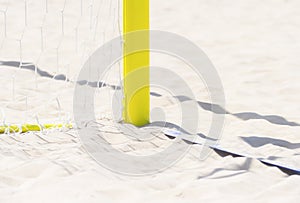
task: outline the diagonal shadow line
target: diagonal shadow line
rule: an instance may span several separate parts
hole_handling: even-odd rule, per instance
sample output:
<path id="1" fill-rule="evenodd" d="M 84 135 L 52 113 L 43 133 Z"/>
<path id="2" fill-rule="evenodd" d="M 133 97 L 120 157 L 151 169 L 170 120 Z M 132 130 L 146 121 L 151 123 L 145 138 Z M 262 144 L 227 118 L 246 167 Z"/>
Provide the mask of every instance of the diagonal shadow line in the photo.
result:
<path id="1" fill-rule="evenodd" d="M 275 115 L 261 115 L 257 113 L 253 112 L 232 113 L 231 113 L 220 106 L 216 104 L 207 103 L 205 102 L 197 101 L 198 105 L 203 109 L 207 111 L 210 111 L 216 114 L 228 114 L 236 117 L 240 119 L 245 121 L 250 120 L 265 120 L 272 124 L 281 125 L 292 126 L 290 127 L 300 126 L 300 124 L 295 122 L 291 122 L 286 119 L 283 117 Z M 194 100 L 190 98 L 185 96 L 174 96 L 181 102 L 190 101 Z"/>
<path id="2" fill-rule="evenodd" d="M 5 66 L 13 67 L 22 69 L 34 71 L 36 70 L 38 75 L 40 75 L 42 77 L 50 78 L 52 79 L 64 81 L 69 81 L 66 77 L 65 75 L 61 74 L 57 75 L 53 75 L 47 72 L 42 70 L 33 64 L 31 63 L 26 62 L 21 64 L 19 61 L 0 61 L 0 65 Z"/>
<path id="3" fill-rule="evenodd" d="M 196 101 L 199 106 L 204 110 L 209 111 L 216 114 L 226 114 L 231 115 L 237 118 L 245 121 L 252 120 L 264 120 L 272 124 L 279 125 L 295 127 L 299 127 L 300 124 L 295 122 L 291 122 L 281 116 L 275 115 L 261 115 L 257 113 L 253 112 L 249 112 L 231 113 L 222 107 L 216 104 L 209 103 L 198 101 Z M 28 62 L 20 64 L 20 62 L 16 61 L 0 61 L 0 65 L 13 67 L 25 69 L 33 71 L 37 68 L 37 72 L 40 76 L 62 81 L 66 81 L 73 82 L 64 75 L 62 74 L 56 75 L 52 75 L 49 73 L 40 69 L 33 64 Z M 86 80 L 76 81 L 79 85 L 88 85 L 95 88 L 109 87 L 115 90 L 121 90 L 121 87 L 116 85 L 110 85 L 103 82 L 90 82 Z M 195 101 L 187 96 L 178 95 L 180 96 L 173 96 L 181 102 L 190 101 Z M 161 97 L 162 95 L 151 91 L 150 96 Z"/>
<path id="4" fill-rule="evenodd" d="M 61 81 L 72 82 L 74 82 L 69 79 L 68 79 L 66 75 L 62 74 L 60 74 L 54 75 L 42 70 L 38 67 L 32 63 L 27 62 L 23 62 L 21 63 L 18 61 L 0 61 L 0 65 L 5 66 L 13 67 L 23 69 L 25 70 L 36 71 L 39 76 L 56 80 Z M 110 85 L 100 81 L 91 82 L 86 80 L 82 80 L 80 81 L 75 81 L 80 85 L 88 85 L 95 88 L 109 87 L 115 90 L 119 90 L 122 88 L 121 87 L 114 85 Z"/>
<path id="5" fill-rule="evenodd" d="M 260 115 L 256 113 L 250 112 L 244 112 L 242 113 L 238 113 L 232 114 L 232 115 L 237 117 L 244 121 L 256 119 L 262 119 L 274 124 L 281 125 L 296 126 L 300 126 L 300 124 L 299 124 L 295 122 L 291 122 L 280 116 L 274 115 Z"/>
<path id="6" fill-rule="evenodd" d="M 195 135 L 193 134 L 192 134 L 186 130 L 179 126 L 175 124 L 169 122 L 161 121 L 157 121 L 153 122 L 143 127 L 140 128 L 149 127 L 154 127 L 152 126 L 164 128 L 175 129 L 179 132 L 184 133 L 188 135 Z M 208 137 L 205 135 L 201 133 L 197 133 L 198 136 L 204 139 L 208 139 L 211 140 L 216 141 L 219 139 L 216 139 Z M 172 139 L 171 136 L 170 138 Z"/>
<path id="7" fill-rule="evenodd" d="M 197 103 L 203 110 L 210 111 L 216 114 L 230 114 L 230 112 L 229 112 L 222 107 L 216 104 L 206 103 L 207 102 L 196 101 Z M 194 100 L 186 96 L 180 95 L 179 96 L 175 96 L 173 97 L 177 99 L 181 102 L 192 101 L 194 101 Z"/>
<path id="8" fill-rule="evenodd" d="M 257 148 L 270 144 L 276 146 L 285 148 L 290 149 L 300 149 L 300 143 L 292 143 L 288 141 L 280 139 L 274 138 L 264 137 L 260 137 L 252 136 L 250 137 L 240 137 L 241 139 L 252 147 Z"/>

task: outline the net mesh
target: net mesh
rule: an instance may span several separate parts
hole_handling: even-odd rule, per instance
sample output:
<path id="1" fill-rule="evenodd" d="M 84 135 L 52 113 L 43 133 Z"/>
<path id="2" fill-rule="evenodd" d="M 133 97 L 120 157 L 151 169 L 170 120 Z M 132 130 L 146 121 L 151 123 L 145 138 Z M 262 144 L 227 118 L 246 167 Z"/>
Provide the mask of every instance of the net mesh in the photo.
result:
<path id="1" fill-rule="evenodd" d="M 12 1 L 6 0 L 0 0 L 0 85 L 1 89 L 0 112 L 0 119 L 1 125 L 32 123 L 63 123 L 72 121 L 72 102 L 74 85 L 78 74 L 84 63 L 91 54 L 100 46 L 111 39 L 121 34 L 121 28 L 120 24 L 121 18 L 121 0 L 92 0 L 88 1 L 78 0 L 16 0 Z M 116 78 L 120 78 L 120 70 L 115 74 L 111 74 Z"/>

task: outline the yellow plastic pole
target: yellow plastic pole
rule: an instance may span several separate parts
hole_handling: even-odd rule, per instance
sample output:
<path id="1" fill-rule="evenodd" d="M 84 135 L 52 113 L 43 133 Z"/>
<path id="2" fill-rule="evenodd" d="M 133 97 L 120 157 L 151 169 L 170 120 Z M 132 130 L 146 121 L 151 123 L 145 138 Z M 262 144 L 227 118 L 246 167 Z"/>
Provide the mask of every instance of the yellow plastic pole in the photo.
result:
<path id="1" fill-rule="evenodd" d="M 149 123 L 150 100 L 149 77 L 149 66 L 150 62 L 149 47 L 149 34 L 143 34 L 142 36 L 134 38 L 135 37 L 126 37 L 126 34 L 131 32 L 143 30 L 149 33 L 149 0 L 123 0 L 123 21 L 124 43 L 124 69 L 123 73 L 124 79 L 124 106 L 123 117 L 125 122 L 133 124 L 137 126 L 141 126 L 145 125 Z M 143 74 L 140 74 L 139 77 L 135 77 L 134 81 L 126 78 L 129 74 L 139 68 L 143 68 Z M 128 54 L 133 48 L 139 46 L 143 47 L 144 51 L 137 52 L 132 54 Z M 142 83 L 135 80 L 141 80 L 143 84 L 147 84 L 147 86 L 141 87 L 136 87 L 137 85 Z M 137 91 L 132 94 L 133 89 Z"/>

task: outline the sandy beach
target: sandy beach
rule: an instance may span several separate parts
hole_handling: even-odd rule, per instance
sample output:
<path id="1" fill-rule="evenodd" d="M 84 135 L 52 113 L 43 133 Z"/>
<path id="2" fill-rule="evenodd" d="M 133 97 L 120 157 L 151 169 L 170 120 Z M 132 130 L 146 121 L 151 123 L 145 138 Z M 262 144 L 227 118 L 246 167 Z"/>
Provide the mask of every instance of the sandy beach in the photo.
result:
<path id="1" fill-rule="evenodd" d="M 151 29 L 171 32 L 185 37 L 201 48 L 214 65 L 222 82 L 226 99 L 224 127 L 217 143 L 227 150 L 244 154 L 248 157 L 221 156 L 212 150 L 205 160 L 199 159 L 203 149 L 201 145 L 180 141 L 180 146 L 189 148 L 182 158 L 164 170 L 148 175 L 133 176 L 116 173 L 102 166 L 91 157 L 83 145 L 76 129 L 51 130 L 21 134 L 0 134 L 0 202 L 6 203 L 23 202 L 90 202 L 225 202 L 298 202 L 300 197 L 300 176 L 296 174 L 287 174 L 277 167 L 265 165 L 256 157 L 279 163 L 285 166 L 300 169 L 300 98 L 299 94 L 300 62 L 298 55 L 300 51 L 300 0 L 244 0 L 240 1 L 224 0 L 177 0 L 167 1 L 151 0 Z M 73 122 L 73 100 L 75 84 L 79 73 L 88 56 L 105 42 L 119 35 L 120 29 L 118 3 L 107 0 L 94 0 L 91 4 L 86 2 L 82 5 L 80 0 L 49 0 L 46 13 L 44 2 L 26 1 L 26 18 L 24 18 L 24 0 L 4 1 L 0 0 L 0 123 L 7 124 Z M 101 124 L 101 130 L 110 144 L 121 152 L 140 156 L 161 151 L 176 142 L 160 132 L 152 139 L 141 142 L 117 133 L 107 119 L 110 115 L 104 103 L 110 100 L 112 95 L 112 88 L 106 87 L 98 90 L 95 97 L 97 121 Z M 203 137 L 207 137 L 214 112 L 210 108 L 212 104 L 205 84 L 179 60 L 159 53 L 152 53 L 151 64 L 169 69 L 181 76 L 193 90 L 198 105 L 199 125 L 197 131 Z M 180 101 L 153 88 L 151 96 L 151 106 L 165 108 L 167 121 L 177 125 Z M 118 86 L 120 75 L 117 64 L 108 74 L 105 83 Z M 160 80 L 167 80 L 166 75 L 161 75 Z M 181 84 L 174 83 L 175 88 L 181 88 Z"/>

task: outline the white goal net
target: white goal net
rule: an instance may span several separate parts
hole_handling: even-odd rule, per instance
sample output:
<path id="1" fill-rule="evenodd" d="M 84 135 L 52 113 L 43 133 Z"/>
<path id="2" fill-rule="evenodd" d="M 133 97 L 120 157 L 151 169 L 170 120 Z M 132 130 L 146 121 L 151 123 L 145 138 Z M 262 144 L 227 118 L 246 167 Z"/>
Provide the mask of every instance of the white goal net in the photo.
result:
<path id="1" fill-rule="evenodd" d="M 97 48 L 106 42 L 121 34 L 121 4 L 120 0 L 4 0 L 0 0 L 0 85 L 1 89 L 0 110 L 0 125 L 45 122 L 67 122 L 72 119 L 72 89 L 77 76 L 84 63 L 91 54 Z"/>

